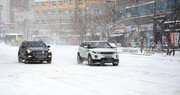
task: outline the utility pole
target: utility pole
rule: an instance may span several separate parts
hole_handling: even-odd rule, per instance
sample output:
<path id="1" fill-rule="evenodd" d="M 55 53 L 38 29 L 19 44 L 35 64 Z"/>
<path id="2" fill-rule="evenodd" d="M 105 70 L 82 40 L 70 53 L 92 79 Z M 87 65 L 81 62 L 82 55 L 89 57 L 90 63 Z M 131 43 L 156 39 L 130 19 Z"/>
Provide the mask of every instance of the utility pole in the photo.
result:
<path id="1" fill-rule="evenodd" d="M 153 32 L 154 38 L 153 42 L 154 40 L 154 44 L 153 48 L 155 49 L 156 43 L 157 45 L 156 38 L 157 33 L 157 29 L 156 25 L 157 27 L 156 14 L 156 0 L 154 1 L 153 14 Z"/>
<path id="2" fill-rule="evenodd" d="M 175 28 L 177 17 L 177 0 L 175 0 L 174 13 L 174 24 L 173 22 L 174 26 L 173 24 L 174 28 L 173 26 L 173 31 L 176 32 L 176 28 L 175 30 L 176 26 Z M 175 54 L 175 45 L 173 45 L 173 57 Z"/>
<path id="3" fill-rule="evenodd" d="M 156 0 L 154 2 L 153 15 L 153 28 L 154 40 L 155 46 L 157 44 L 156 42 L 156 38 L 157 32 L 156 34 L 157 30 L 157 27 L 156 29 L 157 24 L 156 17 Z"/>
<path id="4" fill-rule="evenodd" d="M 86 34 L 87 36 L 87 30 L 86 32 L 87 24 L 87 0 L 85 0 L 85 42 L 87 38 Z"/>

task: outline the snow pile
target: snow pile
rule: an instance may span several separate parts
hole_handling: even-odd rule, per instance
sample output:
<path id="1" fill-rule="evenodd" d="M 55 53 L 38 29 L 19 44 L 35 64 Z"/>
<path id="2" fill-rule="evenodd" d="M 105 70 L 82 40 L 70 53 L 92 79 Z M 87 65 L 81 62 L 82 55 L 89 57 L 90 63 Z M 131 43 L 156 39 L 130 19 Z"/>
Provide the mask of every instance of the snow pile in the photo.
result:
<path id="1" fill-rule="evenodd" d="M 135 55 L 120 53 L 120 59 L 119 66 L 116 67 L 108 65 L 109 66 L 94 66 L 90 67 L 85 63 L 79 66 L 76 61 L 76 55 L 78 50 L 78 46 L 52 46 L 51 48 L 53 56 L 52 64 L 23 64 L 17 62 L 17 57 L 18 47 L 6 46 L 0 43 L 0 95 L 180 95 L 180 59 L 179 57 L 168 56 L 161 54 L 155 54 L 151 56 Z"/>

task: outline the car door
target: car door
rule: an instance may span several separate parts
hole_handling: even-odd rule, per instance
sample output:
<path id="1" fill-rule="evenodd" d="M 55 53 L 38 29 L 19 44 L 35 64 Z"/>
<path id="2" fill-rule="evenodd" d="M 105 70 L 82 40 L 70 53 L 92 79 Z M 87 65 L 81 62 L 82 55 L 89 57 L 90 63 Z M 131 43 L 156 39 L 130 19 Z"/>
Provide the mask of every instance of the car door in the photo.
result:
<path id="1" fill-rule="evenodd" d="M 83 43 L 82 47 L 80 49 L 81 53 L 81 57 L 86 58 L 85 52 L 87 49 L 87 42 Z"/>
<path id="2" fill-rule="evenodd" d="M 83 49 L 84 58 L 88 58 L 89 50 L 88 46 L 89 48 L 89 43 L 87 43 L 89 42 L 85 43 L 84 50 Z"/>
<path id="3" fill-rule="evenodd" d="M 78 50 L 81 57 L 83 57 L 83 53 L 84 43 L 82 43 L 79 48 Z"/>

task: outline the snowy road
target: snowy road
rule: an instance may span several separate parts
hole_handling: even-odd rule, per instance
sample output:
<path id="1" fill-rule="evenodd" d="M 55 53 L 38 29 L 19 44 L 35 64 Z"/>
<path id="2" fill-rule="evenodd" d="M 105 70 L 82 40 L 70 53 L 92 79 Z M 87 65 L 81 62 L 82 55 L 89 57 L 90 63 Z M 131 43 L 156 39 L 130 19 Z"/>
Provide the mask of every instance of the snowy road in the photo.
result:
<path id="1" fill-rule="evenodd" d="M 18 47 L 6 46 L 0 43 L 0 95 L 180 95 L 180 57 L 176 56 L 176 57 L 161 55 L 163 54 L 155 54 L 151 56 L 138 55 L 124 54 L 120 53 L 120 62 L 118 67 L 111 66 L 95 66 L 91 67 L 85 64 L 79 65 L 76 62 L 77 46 L 55 46 L 51 47 L 53 54 L 53 59 L 52 64 L 25 64 L 17 62 L 17 55 Z"/>

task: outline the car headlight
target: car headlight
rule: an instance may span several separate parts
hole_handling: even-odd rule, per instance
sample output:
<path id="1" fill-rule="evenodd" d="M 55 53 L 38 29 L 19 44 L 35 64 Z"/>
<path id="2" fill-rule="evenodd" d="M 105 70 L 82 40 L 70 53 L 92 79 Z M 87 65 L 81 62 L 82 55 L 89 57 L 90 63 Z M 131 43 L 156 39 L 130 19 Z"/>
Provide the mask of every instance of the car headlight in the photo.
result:
<path id="1" fill-rule="evenodd" d="M 32 51 L 27 49 L 27 53 L 31 53 Z"/>
<path id="2" fill-rule="evenodd" d="M 114 54 L 117 54 L 119 52 L 114 52 Z"/>
<path id="3" fill-rule="evenodd" d="M 100 52 L 99 52 L 91 51 L 96 54 L 100 54 Z"/>
<path id="4" fill-rule="evenodd" d="M 51 50 L 48 50 L 49 53 L 51 53 Z"/>

